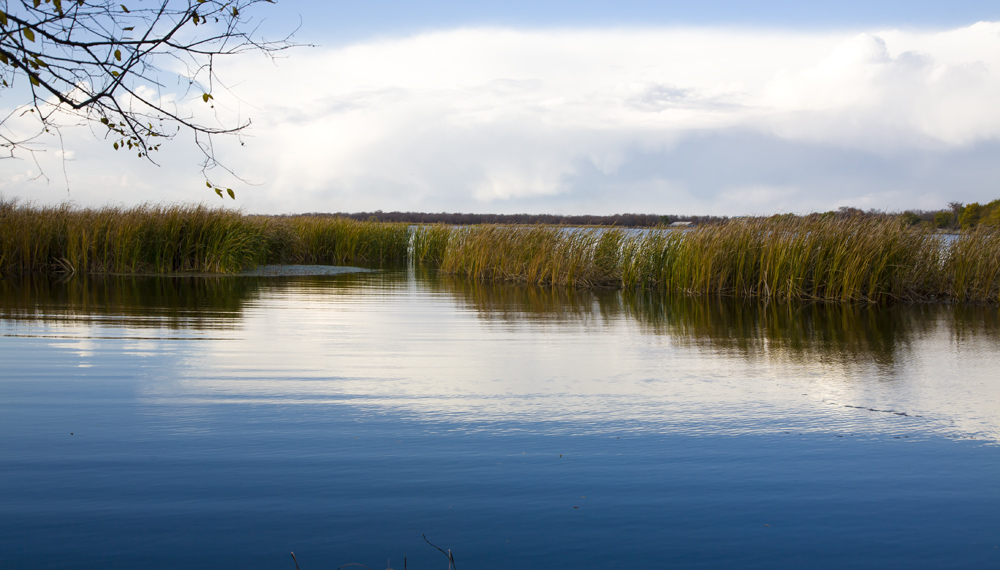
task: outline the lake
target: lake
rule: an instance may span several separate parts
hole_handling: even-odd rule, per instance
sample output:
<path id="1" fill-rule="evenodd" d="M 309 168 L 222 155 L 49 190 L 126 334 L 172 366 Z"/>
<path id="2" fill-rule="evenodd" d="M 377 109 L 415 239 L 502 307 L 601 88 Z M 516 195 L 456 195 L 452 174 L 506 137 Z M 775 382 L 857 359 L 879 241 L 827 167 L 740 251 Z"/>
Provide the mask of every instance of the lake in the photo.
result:
<path id="1" fill-rule="evenodd" d="M 881 307 L 740 302 L 735 300 L 476 283 L 411 268 L 333 275 L 194 277 L 38 277 L 0 279 L 0 563 L 3 568 L 295 568 L 292 550 L 302 570 L 333 568 L 352 562 L 379 569 L 446 569 L 447 558 L 421 537 L 452 553 L 461 570 L 531 568 L 1000 568 L 1000 308 L 938 305 Z"/>

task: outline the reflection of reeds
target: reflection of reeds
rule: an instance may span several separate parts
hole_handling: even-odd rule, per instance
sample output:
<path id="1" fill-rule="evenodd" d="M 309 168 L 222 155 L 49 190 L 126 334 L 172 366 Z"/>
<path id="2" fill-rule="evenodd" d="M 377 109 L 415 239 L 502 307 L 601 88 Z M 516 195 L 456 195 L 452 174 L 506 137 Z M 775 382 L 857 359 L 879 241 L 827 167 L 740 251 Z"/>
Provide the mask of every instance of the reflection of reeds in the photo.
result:
<path id="1" fill-rule="evenodd" d="M 788 355 L 793 357 L 869 361 L 885 365 L 893 364 L 894 355 L 951 310 L 934 311 L 932 306 L 885 307 L 838 303 L 766 302 L 749 302 L 719 297 L 696 297 L 657 294 L 650 292 L 625 292 L 623 308 L 626 313 L 658 334 L 669 334 L 678 342 L 688 342 L 746 354 Z M 980 320 L 982 315 L 976 314 L 975 319 Z"/>
<path id="2" fill-rule="evenodd" d="M 166 276 L 78 275 L 73 276 L 28 275 L 17 278 L 0 280 L 0 318 L 16 320 L 64 320 L 75 323 L 92 321 L 137 328 L 198 329 L 216 329 L 233 327 L 239 322 L 245 302 L 258 296 L 262 279 L 249 278 L 239 279 L 217 276 L 186 278 Z"/>
<path id="3" fill-rule="evenodd" d="M 696 345 L 747 356 L 789 358 L 796 361 L 827 361 L 845 363 L 871 363 L 881 366 L 891 366 L 916 342 L 939 327 L 962 339 L 979 337 L 996 338 L 1000 333 L 1000 311 L 991 306 L 924 304 L 884 306 L 849 303 L 811 303 L 737 299 L 720 296 L 698 296 L 667 294 L 652 290 L 580 289 L 515 285 L 474 281 L 446 275 L 422 277 L 424 284 L 454 296 L 483 319 L 515 324 L 526 320 L 602 326 L 617 321 L 637 322 L 646 332 L 670 337 L 673 343 Z"/>
<path id="4" fill-rule="evenodd" d="M 253 216 L 198 206 L 74 209 L 69 207 L 37 208 L 0 201 L 0 274 L 48 271 L 99 273 L 235 272 L 262 263 L 328 263 L 373 264 L 408 260 L 479 281 L 502 281 L 575 287 L 613 286 L 629 289 L 766 299 L 874 303 L 926 301 L 1000 302 L 1000 232 L 981 228 L 943 244 L 939 237 L 891 218 L 748 218 L 686 231 L 593 229 L 535 226 L 418 226 L 320 216 Z"/>
<path id="5" fill-rule="evenodd" d="M 437 288 L 455 296 L 477 312 L 481 318 L 488 320 L 506 320 L 512 322 L 522 320 L 584 321 L 594 318 L 595 303 L 602 313 L 610 316 L 621 312 L 621 292 L 611 289 L 585 289 L 551 286 L 523 286 L 506 283 L 473 280 L 453 275 L 421 273 L 419 277 L 426 286 Z M 607 303 L 613 305 L 608 312 L 603 306 Z"/>
<path id="6" fill-rule="evenodd" d="M 329 277 L 275 277 L 171 276 L 62 276 L 38 275 L 0 280 L 0 319 L 19 321 L 48 320 L 77 323 L 93 321 L 122 327 L 203 330 L 239 328 L 247 302 L 267 292 L 295 292 L 309 296 L 353 296 L 360 287 L 388 292 L 408 285 L 414 277 L 422 287 L 456 300 L 462 308 L 474 310 L 479 319 L 512 325 L 524 321 L 546 322 L 546 326 L 577 325 L 602 327 L 615 321 L 635 322 L 646 332 L 671 337 L 671 342 L 696 345 L 752 356 L 780 356 L 805 361 L 820 359 L 842 362 L 870 362 L 891 367 L 911 344 L 940 328 L 949 332 L 957 341 L 1000 336 L 1000 310 L 993 306 L 926 304 L 885 306 L 844 303 L 812 303 L 745 300 L 720 296 L 697 296 L 666 294 L 653 290 L 584 289 L 553 286 L 530 286 L 473 280 L 416 266 L 412 272 L 396 271 Z"/>

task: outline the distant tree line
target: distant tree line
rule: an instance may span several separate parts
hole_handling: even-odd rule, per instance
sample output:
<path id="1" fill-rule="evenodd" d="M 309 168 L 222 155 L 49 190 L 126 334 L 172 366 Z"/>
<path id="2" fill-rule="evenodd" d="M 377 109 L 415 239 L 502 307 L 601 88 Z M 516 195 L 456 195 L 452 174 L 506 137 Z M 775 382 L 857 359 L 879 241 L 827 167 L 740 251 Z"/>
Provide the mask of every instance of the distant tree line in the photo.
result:
<path id="1" fill-rule="evenodd" d="M 609 215 L 504 214 L 393 212 L 376 211 L 372 212 L 340 213 L 313 213 L 308 215 L 349 218 L 354 220 L 422 224 L 442 223 L 452 225 L 499 224 L 533 225 L 608 226 L 631 228 L 666 226 L 676 223 L 693 226 L 722 223 L 730 218 L 723 216 L 667 215 L 628 213 Z M 932 210 L 908 210 L 901 213 L 871 209 L 866 210 L 850 207 L 842 207 L 837 210 L 800 216 L 793 214 L 779 214 L 770 217 L 775 219 L 788 218 L 898 218 L 911 225 L 923 225 L 946 231 L 950 230 L 971 229 L 981 225 L 1000 228 L 1000 198 L 985 204 L 952 202 L 946 209 Z"/>
<path id="2" fill-rule="evenodd" d="M 628 213 L 603 216 L 595 215 L 514 214 L 434 213 L 408 212 L 384 212 L 380 210 L 373 212 L 343 213 L 314 213 L 310 215 L 343 217 L 358 220 L 373 220 L 381 222 L 400 222 L 414 224 L 442 223 L 452 225 L 501 224 L 534 225 L 538 224 L 580 226 L 654 227 L 679 222 L 686 222 L 692 225 L 700 225 L 725 221 L 727 217 L 709 216 L 665 215 Z"/>
<path id="3" fill-rule="evenodd" d="M 925 224 L 943 230 L 949 230 L 972 229 L 978 226 L 986 226 L 1000 228 L 1000 198 L 984 204 L 977 202 L 966 204 L 959 202 L 950 202 L 947 209 L 935 210 L 909 210 L 899 215 L 911 225 Z"/>

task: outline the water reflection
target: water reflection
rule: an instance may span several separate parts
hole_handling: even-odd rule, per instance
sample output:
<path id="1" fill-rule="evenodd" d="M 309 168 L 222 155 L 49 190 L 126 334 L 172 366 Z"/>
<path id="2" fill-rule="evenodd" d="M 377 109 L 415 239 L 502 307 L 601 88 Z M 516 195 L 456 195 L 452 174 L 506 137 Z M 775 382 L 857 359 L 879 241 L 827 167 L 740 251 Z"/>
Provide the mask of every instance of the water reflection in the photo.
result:
<path id="1" fill-rule="evenodd" d="M 113 324 L 124 328 L 183 330 L 231 330 L 240 328 L 248 307 L 265 295 L 305 294 L 321 297 L 352 296 L 365 287 L 386 293 L 419 286 L 440 296 L 450 298 L 488 323 L 546 322 L 573 325 L 630 320 L 649 334 L 669 336 L 674 343 L 737 353 L 748 358 L 821 359 L 855 364 L 869 362 L 888 370 L 912 349 L 915 340 L 945 329 L 953 342 L 1000 338 L 1000 309 L 992 306 L 923 305 L 879 307 L 840 304 L 762 303 L 726 298 L 671 295 L 604 289 L 585 290 L 478 282 L 411 267 L 410 273 L 401 270 L 336 276 L 262 277 L 209 276 L 27 276 L 0 280 L 0 318 L 10 321 L 87 324 Z"/>
<path id="2" fill-rule="evenodd" d="M 1000 331 L 995 307 L 924 306 L 879 308 L 818 305 L 748 304 L 727 300 L 483 284 L 415 270 L 329 277 L 30 278 L 0 282 L 0 470 L 0 550 L 11 567 L 35 567 L 41 551 L 50 567 L 116 567 L 140 561 L 144 568 L 286 565 L 290 549 L 311 567 L 333 567 L 354 560 L 372 567 L 409 555 L 409 568 L 430 568 L 441 560 L 419 537 L 425 532 L 479 568 L 644 566 L 670 560 L 680 567 L 883 567 L 903 564 L 945 567 L 992 567 L 999 500 L 995 479 L 1000 438 Z"/>
<path id="3" fill-rule="evenodd" d="M 90 324 L 113 323 L 123 327 L 167 329 L 229 329 L 239 321 L 245 304 L 259 295 L 262 283 L 252 280 L 223 277 L 67 276 L 29 275 L 0 280 L 0 318 L 13 321 Z"/>
<path id="4" fill-rule="evenodd" d="M 428 273 L 420 276 L 431 287 L 454 296 L 464 306 L 474 310 L 483 320 L 513 323 L 523 320 L 576 322 L 609 321 L 625 318 L 635 322 L 647 333 L 668 336 L 676 343 L 734 352 L 747 357 L 777 357 L 807 360 L 821 359 L 849 363 L 871 362 L 888 370 L 913 347 L 913 342 L 943 328 L 955 342 L 977 338 L 1000 340 L 1000 309 L 994 306 L 904 305 L 876 307 L 855 304 L 758 302 L 718 297 L 705 297 L 613 290 L 577 290 L 560 287 L 531 287 L 477 282 L 445 275 Z"/>
<path id="5" fill-rule="evenodd" d="M 774 405 L 794 410 L 784 419 L 814 429 L 857 429 L 857 410 L 890 410 L 935 417 L 964 433 L 993 437 L 1000 433 L 1000 404 L 981 392 L 995 393 L 991 372 L 1000 364 L 1000 321 L 997 307 L 930 305 L 881 307 L 819 304 L 746 303 L 737 300 L 483 283 L 413 269 L 406 271 L 307 277 L 80 277 L 71 279 L 29 278 L 0 282 L 0 315 L 4 336 L 61 335 L 78 340 L 75 354 L 92 354 L 94 338 L 201 339 L 170 367 L 171 379 L 143 388 L 146 397 L 165 402 L 171 399 L 306 403 L 353 401 L 353 405 L 420 416 L 426 420 L 460 417 L 469 422 L 585 422 L 600 430 L 610 425 L 631 429 L 756 430 L 767 424 Z M 818 412 L 826 406 L 847 407 L 848 416 Z M 122 347 L 123 353 L 150 354 L 148 345 Z M 900 384 L 891 390 L 877 387 L 886 382 Z M 800 395 L 814 402 L 805 406 Z"/>

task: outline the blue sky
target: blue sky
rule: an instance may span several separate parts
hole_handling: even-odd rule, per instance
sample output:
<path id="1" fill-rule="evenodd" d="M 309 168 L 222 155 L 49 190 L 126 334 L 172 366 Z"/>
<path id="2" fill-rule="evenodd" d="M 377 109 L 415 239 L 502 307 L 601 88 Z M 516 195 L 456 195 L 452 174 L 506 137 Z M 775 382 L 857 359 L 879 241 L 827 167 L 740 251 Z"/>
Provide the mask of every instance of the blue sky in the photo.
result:
<path id="1" fill-rule="evenodd" d="M 906 0 L 877 1 L 851 0 L 815 2 L 795 1 L 665 1 L 631 0 L 609 1 L 544 1 L 514 0 L 499 2 L 374 0 L 366 2 L 331 2 L 300 0 L 282 0 L 277 8 L 293 17 L 302 16 L 303 28 L 300 36 L 306 40 L 333 46 L 377 36 L 407 34 L 463 26 L 491 26 L 523 28 L 641 26 L 724 26 L 816 30 L 880 27 L 956 27 L 984 20 L 1000 20 L 1000 3 L 979 0 L 954 0 L 950 1 Z"/>
<path id="2" fill-rule="evenodd" d="M 251 118 L 253 125 L 242 141 L 219 140 L 217 153 L 244 181 L 213 172 L 213 181 L 236 188 L 240 200 L 226 204 L 252 213 L 382 210 L 585 213 L 645 212 L 737 215 L 821 211 L 846 206 L 892 210 L 943 208 L 949 201 L 987 201 L 1000 197 L 1000 13 L 997 2 L 638 2 L 315 2 L 288 0 L 258 7 L 269 36 L 300 26 L 295 39 L 315 46 L 298 48 L 272 63 L 250 55 L 217 63 L 229 91 L 215 94 L 223 119 Z M 114 155 L 86 129 L 65 130 L 67 162 L 55 147 L 37 160 L 1 161 L 0 193 L 48 204 L 69 199 L 81 205 L 171 201 L 209 201 L 190 139 L 182 135 L 163 148 L 156 166 Z M 179 102 L 199 114 L 198 101 Z"/>

